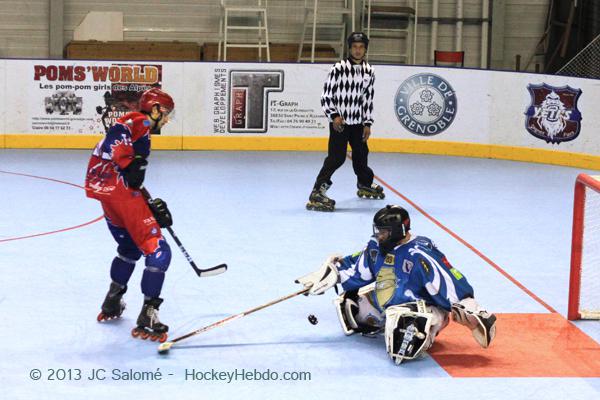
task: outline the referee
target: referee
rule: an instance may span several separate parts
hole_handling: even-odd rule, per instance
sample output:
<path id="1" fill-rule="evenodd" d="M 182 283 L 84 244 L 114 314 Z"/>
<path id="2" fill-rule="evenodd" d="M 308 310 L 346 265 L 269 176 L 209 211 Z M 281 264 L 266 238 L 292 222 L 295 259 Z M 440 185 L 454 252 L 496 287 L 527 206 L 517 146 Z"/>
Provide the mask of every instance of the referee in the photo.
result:
<path id="1" fill-rule="evenodd" d="M 374 173 L 368 166 L 368 155 L 369 151 L 367 143 L 371 133 L 375 76 L 373 68 L 364 60 L 368 47 L 369 41 L 368 36 L 361 32 L 354 32 L 347 39 L 350 55 L 347 59 L 337 62 L 330 70 L 321 95 L 321 105 L 324 112 L 330 121 L 329 130 L 328 154 L 318 175 L 306 206 L 308 210 L 323 211 L 334 211 L 335 201 L 327 196 L 326 192 L 332 184 L 331 177 L 336 170 L 345 163 L 347 145 L 350 144 L 352 151 L 352 162 L 354 171 L 357 177 L 358 196 L 362 198 L 383 199 L 385 195 L 381 186 L 373 182 Z"/>

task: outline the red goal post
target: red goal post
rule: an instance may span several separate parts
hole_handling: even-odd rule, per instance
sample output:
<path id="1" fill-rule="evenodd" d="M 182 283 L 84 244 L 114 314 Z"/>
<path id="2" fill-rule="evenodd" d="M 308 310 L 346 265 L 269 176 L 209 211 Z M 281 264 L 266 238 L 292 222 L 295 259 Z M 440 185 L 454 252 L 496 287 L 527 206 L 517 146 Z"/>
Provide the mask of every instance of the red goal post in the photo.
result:
<path id="1" fill-rule="evenodd" d="M 573 221 L 569 294 L 568 320 L 586 319 L 600 319 L 600 176 L 591 176 L 583 173 L 578 175 L 575 185 L 574 196 Z"/>

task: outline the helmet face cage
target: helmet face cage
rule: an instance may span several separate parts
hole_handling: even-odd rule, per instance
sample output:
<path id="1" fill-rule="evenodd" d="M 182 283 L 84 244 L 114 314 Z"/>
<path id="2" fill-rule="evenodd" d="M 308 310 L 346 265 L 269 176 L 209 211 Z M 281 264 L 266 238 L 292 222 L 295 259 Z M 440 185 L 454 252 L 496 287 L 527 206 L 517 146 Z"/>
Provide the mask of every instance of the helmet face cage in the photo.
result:
<path id="1" fill-rule="evenodd" d="M 401 207 L 392 205 L 389 205 L 380 210 L 375 214 L 373 222 L 373 231 L 375 236 L 388 230 L 389 236 L 380 242 L 380 247 L 387 252 L 391 250 L 396 246 L 398 242 L 405 238 L 410 228 L 410 219 L 407 211 Z"/>
<path id="2" fill-rule="evenodd" d="M 373 224 L 373 234 L 376 236 L 380 236 L 378 235 L 388 233 L 391 235 L 392 231 L 392 227 L 390 226 L 379 226 L 375 224 Z"/>

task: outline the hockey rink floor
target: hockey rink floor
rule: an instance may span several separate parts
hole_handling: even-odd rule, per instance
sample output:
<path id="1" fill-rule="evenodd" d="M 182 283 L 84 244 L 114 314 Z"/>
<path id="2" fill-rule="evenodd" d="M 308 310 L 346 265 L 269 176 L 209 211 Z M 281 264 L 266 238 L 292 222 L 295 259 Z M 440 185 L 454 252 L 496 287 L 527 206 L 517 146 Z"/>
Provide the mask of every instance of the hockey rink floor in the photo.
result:
<path id="1" fill-rule="evenodd" d="M 362 249 L 369 239 L 373 214 L 386 204 L 400 204 L 411 213 L 412 233 L 430 237 L 473 285 L 478 302 L 498 315 L 497 338 L 488 350 L 480 349 L 467 329 L 454 323 L 441 333 L 428 357 L 396 367 L 386 353 L 383 339 L 343 335 L 332 303 L 334 291 L 314 297 L 298 296 L 182 342 L 165 355 L 158 355 L 156 343 L 130 337 L 143 300 L 139 285 L 144 261 L 139 261 L 125 297 L 128 307 L 121 320 L 98 324 L 96 318 L 109 284 L 109 269 L 116 247 L 103 219 L 99 202 L 86 198 L 81 187 L 90 151 L 42 150 L 0 150 L 0 399 L 314 399 L 402 398 L 435 399 L 600 399 L 600 321 L 574 322 L 566 321 L 574 181 L 580 169 L 508 161 L 420 155 L 371 153 L 369 162 L 388 197 L 381 201 L 358 199 L 350 160 L 335 173 L 329 194 L 338 202 L 335 213 L 308 212 L 304 205 L 325 154 L 318 152 L 152 152 L 145 187 L 168 203 L 174 219 L 174 229 L 197 264 L 203 268 L 226 262 L 230 270 L 219 276 L 198 279 L 169 235 L 173 256 L 162 293 L 161 320 L 170 326 L 170 339 L 299 290 L 293 279 L 315 270 L 331 253 L 349 254 Z M 315 326 L 307 321 L 310 313 L 319 319 Z"/>

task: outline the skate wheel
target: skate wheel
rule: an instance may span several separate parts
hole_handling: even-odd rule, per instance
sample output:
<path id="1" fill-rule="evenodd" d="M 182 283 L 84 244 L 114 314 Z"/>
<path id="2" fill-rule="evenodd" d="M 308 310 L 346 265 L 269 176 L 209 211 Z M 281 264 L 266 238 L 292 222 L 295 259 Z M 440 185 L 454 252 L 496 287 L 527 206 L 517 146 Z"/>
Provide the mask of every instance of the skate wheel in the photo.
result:
<path id="1" fill-rule="evenodd" d="M 143 340 L 147 340 L 150 336 L 150 334 L 148 332 L 144 331 L 142 331 L 140 335 L 140 338 Z"/>
<path id="2" fill-rule="evenodd" d="M 334 205 L 329 206 L 323 205 L 313 205 L 309 203 L 309 204 L 306 205 L 307 210 L 322 212 L 330 212 L 334 211 Z"/>
<path id="3" fill-rule="evenodd" d="M 98 322 L 109 321 L 120 318 L 120 315 L 107 315 L 102 312 L 99 312 L 101 313 L 97 316 L 97 320 Z"/>
<path id="4" fill-rule="evenodd" d="M 160 343 L 164 343 L 167 339 L 168 337 L 167 333 L 164 333 L 160 335 L 159 339 L 158 339 Z"/>
<path id="5" fill-rule="evenodd" d="M 150 334 L 150 339 L 152 342 L 156 342 L 159 338 L 159 336 L 152 334 L 151 336 Z"/>
<path id="6" fill-rule="evenodd" d="M 141 332 L 136 328 L 134 328 L 131 332 L 131 334 L 134 338 L 138 338 L 136 337 L 140 336 Z"/>

